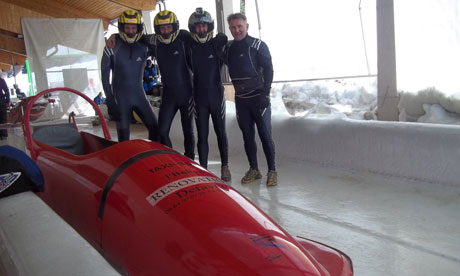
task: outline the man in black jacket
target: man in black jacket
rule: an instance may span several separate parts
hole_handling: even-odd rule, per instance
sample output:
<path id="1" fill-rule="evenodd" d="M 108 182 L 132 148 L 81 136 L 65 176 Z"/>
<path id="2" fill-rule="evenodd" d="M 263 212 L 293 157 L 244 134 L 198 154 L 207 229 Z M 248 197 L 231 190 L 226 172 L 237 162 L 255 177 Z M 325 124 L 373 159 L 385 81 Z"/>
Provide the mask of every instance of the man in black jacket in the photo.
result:
<path id="1" fill-rule="evenodd" d="M 277 174 L 275 166 L 275 152 L 274 145 L 271 134 L 271 122 L 270 91 L 273 78 L 273 69 L 271 57 L 268 47 L 264 42 L 248 35 L 248 26 L 246 16 L 240 13 L 236 13 L 228 16 L 227 20 L 234 40 L 228 43 L 225 50 L 225 56 L 229 71 L 230 76 L 235 89 L 235 100 L 237 117 L 238 123 L 243 135 L 245 149 L 248 159 L 250 167 L 241 181 L 244 185 L 262 177 L 258 168 L 257 157 L 257 149 L 255 139 L 255 126 L 256 126 L 262 143 L 267 162 L 268 170 L 266 186 L 277 186 Z"/>
<path id="2" fill-rule="evenodd" d="M 221 78 L 221 72 L 223 64 L 222 53 L 223 48 L 227 42 L 227 38 L 224 34 L 220 33 L 215 37 L 213 37 L 214 21 L 209 13 L 201 8 L 197 8 L 195 12 L 191 14 L 188 24 L 191 36 L 193 39 L 189 41 L 188 46 L 191 68 L 193 72 L 194 96 L 196 115 L 196 121 L 198 136 L 198 152 L 200 165 L 207 169 L 209 147 L 208 143 L 209 125 L 209 117 L 211 117 L 216 135 L 221 159 L 221 177 L 223 181 L 231 181 L 231 175 L 228 165 L 228 144 L 225 124 L 226 106 L 224 93 L 224 89 Z"/>
<path id="3" fill-rule="evenodd" d="M 7 109 L 10 103 L 10 96 L 8 87 L 6 81 L 2 78 L 0 76 L 0 124 L 5 124 L 7 121 Z M 0 140 L 6 139 L 8 135 L 8 133 L 6 129 L 0 129 Z"/>

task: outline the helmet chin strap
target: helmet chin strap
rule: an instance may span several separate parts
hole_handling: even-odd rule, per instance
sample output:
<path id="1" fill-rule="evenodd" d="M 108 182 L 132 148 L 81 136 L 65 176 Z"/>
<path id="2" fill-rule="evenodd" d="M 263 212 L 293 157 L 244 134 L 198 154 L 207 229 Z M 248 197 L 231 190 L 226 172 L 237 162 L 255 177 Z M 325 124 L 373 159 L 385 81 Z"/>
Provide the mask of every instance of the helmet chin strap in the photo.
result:
<path id="1" fill-rule="evenodd" d="M 174 34 L 170 34 L 166 37 L 160 34 L 159 36 L 158 34 L 158 39 L 161 43 L 165 44 L 169 44 L 173 41 L 174 41 L 175 36 Z"/>
<path id="2" fill-rule="evenodd" d="M 206 36 L 202 38 L 200 37 L 198 37 L 198 39 L 200 43 L 204 43 L 208 41 L 208 37 Z"/>
<path id="3" fill-rule="evenodd" d="M 133 43 L 135 42 L 139 39 L 141 35 L 140 34 L 136 34 L 133 36 L 128 36 L 127 34 L 123 33 L 121 34 L 121 38 L 125 41 L 129 43 Z"/>
<path id="4" fill-rule="evenodd" d="M 192 38 L 193 36 L 194 40 L 200 43 L 205 43 L 212 39 L 213 35 L 213 33 L 211 32 L 204 34 L 204 37 L 202 37 L 198 34 L 194 33 L 192 33 Z"/>
<path id="5" fill-rule="evenodd" d="M 160 41 L 164 44 L 169 44 L 173 41 L 170 39 L 164 39 L 164 38 Z"/>

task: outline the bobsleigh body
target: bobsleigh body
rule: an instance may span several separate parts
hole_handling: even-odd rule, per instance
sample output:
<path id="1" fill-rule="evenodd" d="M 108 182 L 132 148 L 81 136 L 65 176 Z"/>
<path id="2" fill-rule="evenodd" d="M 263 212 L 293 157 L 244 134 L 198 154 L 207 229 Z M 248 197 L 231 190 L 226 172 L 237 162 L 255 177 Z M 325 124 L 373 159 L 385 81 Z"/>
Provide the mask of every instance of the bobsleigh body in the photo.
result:
<path id="1" fill-rule="evenodd" d="M 45 180 L 44 191 L 37 194 L 120 270 L 130 275 L 281 275 L 352 275 L 352 265 L 348 257 L 339 251 L 307 239 L 293 238 L 275 222 L 233 188 L 186 157 L 160 144 L 144 140 L 134 140 L 117 143 L 80 131 L 83 153 L 72 154 L 40 141 L 33 139 L 32 144 L 34 158 L 41 170 Z"/>

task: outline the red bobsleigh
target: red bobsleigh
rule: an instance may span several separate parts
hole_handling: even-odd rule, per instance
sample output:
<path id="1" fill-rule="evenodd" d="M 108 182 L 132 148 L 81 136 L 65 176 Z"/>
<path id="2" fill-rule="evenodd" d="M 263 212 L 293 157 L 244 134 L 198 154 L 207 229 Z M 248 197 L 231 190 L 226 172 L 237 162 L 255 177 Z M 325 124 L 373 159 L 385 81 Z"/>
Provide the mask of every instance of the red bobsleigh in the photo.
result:
<path id="1" fill-rule="evenodd" d="M 351 260 L 344 253 L 323 244 L 306 239 L 292 237 L 275 222 L 233 188 L 214 175 L 186 157 L 169 148 L 148 140 L 133 140 L 118 143 L 111 141 L 107 126 L 98 107 L 85 95 L 72 89 L 58 88 L 42 91 L 29 104 L 25 114 L 24 133 L 28 150 L 42 171 L 45 181 L 44 191 L 37 194 L 120 270 L 129 275 L 290 275 L 320 275 L 343 276 L 353 275 Z M 40 126 L 32 132 L 28 118 L 33 104 L 40 96 L 55 91 L 65 91 L 77 94 L 92 104 L 100 118 L 104 138 L 85 132 L 79 132 L 74 124 Z"/>
<path id="2" fill-rule="evenodd" d="M 18 102 L 18 105 L 11 109 L 8 114 L 8 123 L 13 124 L 19 123 L 24 120 L 23 119 L 23 113 L 27 106 L 33 98 L 34 97 L 27 97 Z M 34 101 L 34 102 L 32 106 L 29 120 L 34 121 L 40 117 L 41 116 L 42 116 L 48 105 L 49 101 L 50 100 L 45 100 L 38 102 Z"/>

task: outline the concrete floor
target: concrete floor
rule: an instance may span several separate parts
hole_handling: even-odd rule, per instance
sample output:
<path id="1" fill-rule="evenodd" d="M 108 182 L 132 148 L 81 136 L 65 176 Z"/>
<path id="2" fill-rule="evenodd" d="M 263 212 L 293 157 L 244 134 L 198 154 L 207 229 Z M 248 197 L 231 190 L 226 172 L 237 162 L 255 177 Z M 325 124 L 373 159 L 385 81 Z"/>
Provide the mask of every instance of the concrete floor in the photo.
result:
<path id="1" fill-rule="evenodd" d="M 277 165 L 279 176 L 279 186 L 269 188 L 265 187 L 265 178 L 248 185 L 242 185 L 239 181 L 247 169 L 247 161 L 243 149 L 230 151 L 230 167 L 233 179 L 230 184 L 257 205 L 292 235 L 306 237 L 336 247 L 350 256 L 354 265 L 355 275 L 379 276 L 384 275 L 453 275 L 460 275 L 460 188 L 449 185 L 423 182 L 322 166 L 316 164 L 277 158 Z M 10 129 L 10 136 L 7 141 L 0 141 L 0 145 L 9 144 L 23 149 L 24 145 L 21 128 Z M 220 176 L 220 163 L 216 148 L 211 147 L 209 162 L 209 170 Z M 147 138 L 146 132 L 142 125 L 132 125 L 132 138 Z M 260 156 L 259 161 L 261 170 L 265 171 L 264 157 Z M 179 142 L 181 137 L 174 137 L 173 141 L 181 152 Z M 114 126 L 110 124 L 112 137 L 116 137 Z M 88 126 L 87 131 L 101 133 Z"/>

